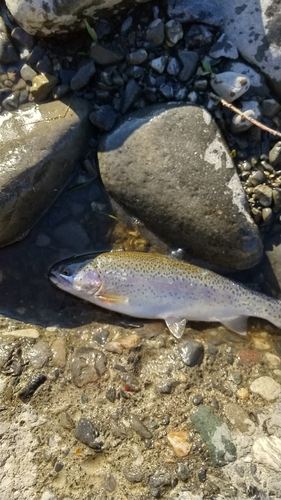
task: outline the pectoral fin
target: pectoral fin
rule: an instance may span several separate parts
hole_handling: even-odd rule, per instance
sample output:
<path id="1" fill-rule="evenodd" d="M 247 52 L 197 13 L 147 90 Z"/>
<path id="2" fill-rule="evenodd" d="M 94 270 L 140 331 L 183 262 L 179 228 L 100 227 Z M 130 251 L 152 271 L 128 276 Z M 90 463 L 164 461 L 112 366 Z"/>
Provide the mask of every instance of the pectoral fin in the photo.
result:
<path id="1" fill-rule="evenodd" d="M 166 319 L 165 320 L 166 325 L 171 333 L 177 338 L 181 338 L 184 332 L 186 324 L 186 319 L 179 318 L 175 317 L 171 317 Z"/>
<path id="2" fill-rule="evenodd" d="M 123 296 L 113 295 L 107 294 L 109 295 L 97 295 L 97 297 L 101 302 L 109 304 L 112 303 L 124 303 L 128 302 L 128 298 Z"/>
<path id="3" fill-rule="evenodd" d="M 246 335 L 247 333 L 247 323 L 248 317 L 246 316 L 239 316 L 237 317 L 222 319 L 219 320 L 224 326 L 233 331 L 237 333 L 242 335 Z"/>

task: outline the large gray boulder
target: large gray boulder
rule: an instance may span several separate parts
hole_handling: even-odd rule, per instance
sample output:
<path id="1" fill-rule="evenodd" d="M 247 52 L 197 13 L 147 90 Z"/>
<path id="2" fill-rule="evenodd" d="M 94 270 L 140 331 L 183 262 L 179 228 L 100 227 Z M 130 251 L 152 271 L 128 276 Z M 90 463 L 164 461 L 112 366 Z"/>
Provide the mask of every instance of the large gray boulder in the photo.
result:
<path id="1" fill-rule="evenodd" d="M 111 9 L 117 4 L 121 3 L 126 6 L 127 0 L 33 0 L 6 0 L 6 5 L 14 17 L 17 22 L 24 30 L 33 35 L 40 36 L 45 36 L 64 33 L 68 33 L 71 29 L 86 28 L 82 18 L 91 17 L 98 14 L 101 9 Z"/>
<path id="2" fill-rule="evenodd" d="M 246 61 L 256 66 L 269 78 L 277 93 L 281 96 L 281 49 L 280 26 L 281 17 L 280 2 L 275 0 L 252 0 L 254 1 L 237 0 L 227 1 L 221 0 L 221 11 L 224 18 L 224 29 L 226 34 L 232 42 L 234 42 L 237 48 Z"/>
<path id="3" fill-rule="evenodd" d="M 23 237 L 30 228 L 52 203 L 69 179 L 77 164 L 78 159 L 83 157 L 92 131 L 92 127 L 88 118 L 89 110 L 89 105 L 86 100 L 74 98 L 68 102 L 55 101 L 39 105 L 26 105 L 16 112 L 0 115 L 1 141 L 0 177 L 0 247 L 11 243 Z"/>
<path id="4" fill-rule="evenodd" d="M 98 156 L 101 176 L 106 189 L 121 205 L 144 222 L 147 227 L 173 246 L 185 248 L 194 257 L 224 268 L 241 269 L 253 266 L 261 259 L 262 247 L 258 229 L 249 214 L 245 195 L 233 163 L 218 127 L 208 112 L 198 106 L 171 104 L 152 106 L 131 114 L 121 121 L 114 129 L 100 140 Z"/>

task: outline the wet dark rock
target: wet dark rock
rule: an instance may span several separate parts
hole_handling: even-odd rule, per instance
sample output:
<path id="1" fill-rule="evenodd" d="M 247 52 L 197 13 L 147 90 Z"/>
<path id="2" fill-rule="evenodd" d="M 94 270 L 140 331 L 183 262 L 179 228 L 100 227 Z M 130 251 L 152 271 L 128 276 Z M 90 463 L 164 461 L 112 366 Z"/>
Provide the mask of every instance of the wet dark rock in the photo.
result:
<path id="1" fill-rule="evenodd" d="M 63 469 L 64 465 L 62 462 L 56 462 L 55 467 L 55 472 L 57 472 L 57 473 L 61 471 Z"/>
<path id="2" fill-rule="evenodd" d="M 267 180 L 265 175 L 262 171 L 258 170 L 251 175 L 248 180 L 247 185 L 252 186 L 254 186 L 253 187 L 258 185 L 261 184 Z"/>
<path id="3" fill-rule="evenodd" d="M 204 348 L 202 344 L 194 340 L 189 339 L 180 343 L 179 343 L 178 347 L 180 355 L 183 361 L 187 366 L 192 367 L 198 365 L 198 366 L 202 363 L 204 355 Z"/>
<path id="4" fill-rule="evenodd" d="M 115 402 L 116 398 L 116 391 L 115 387 L 111 386 L 107 389 L 106 394 L 107 399 L 113 403 Z"/>
<path id="5" fill-rule="evenodd" d="M 262 249 L 258 228 L 249 217 L 245 194 L 225 144 L 215 123 L 207 112 L 196 106 L 180 106 L 173 104 L 151 106 L 132 114 L 119 122 L 115 129 L 101 139 L 99 146 L 99 162 L 101 176 L 106 189 L 119 203 L 145 223 L 153 231 L 176 248 L 186 248 L 192 255 L 218 266 L 229 268 L 244 268 L 253 266 L 261 259 Z"/>
<path id="6" fill-rule="evenodd" d="M 30 82 L 30 84 L 37 74 L 35 70 L 30 66 L 26 64 L 24 64 L 21 68 L 20 72 L 21 76 L 26 82 Z"/>
<path id="7" fill-rule="evenodd" d="M 173 19 L 172 19 L 165 24 L 165 35 L 167 43 L 172 46 L 177 44 L 177 42 L 183 38 L 183 29 L 181 23 Z"/>
<path id="8" fill-rule="evenodd" d="M 134 430 L 142 437 L 146 439 L 151 439 L 153 435 L 152 435 L 151 431 L 147 428 L 145 424 L 143 424 L 141 420 L 136 415 L 132 414 L 130 417 L 129 421 L 132 428 Z"/>
<path id="9" fill-rule="evenodd" d="M 108 66 L 112 65 L 117 64 L 123 60 L 124 56 L 121 54 L 114 52 L 113 51 L 101 46 L 101 45 L 93 43 L 91 47 L 90 53 L 91 57 L 96 64 L 103 66 Z"/>
<path id="10" fill-rule="evenodd" d="M 71 370 L 72 380 L 74 384 L 78 387 L 82 387 L 89 383 L 95 382 L 102 376 L 106 369 L 106 355 L 102 352 L 94 348 L 88 347 L 84 347 L 77 349 L 71 361 Z"/>
<path id="11" fill-rule="evenodd" d="M 204 0 L 203 2 L 199 2 L 196 0 L 190 0 L 187 2 L 184 0 L 167 0 L 167 13 L 170 18 L 183 22 L 199 22 L 208 24 L 214 26 L 221 26 L 224 19 L 221 10 L 221 6 L 219 0 Z"/>
<path id="12" fill-rule="evenodd" d="M 22 47 L 25 47 L 31 49 L 34 45 L 34 37 L 19 27 L 17 27 L 12 30 L 11 34 L 11 38 Z"/>
<path id="13" fill-rule="evenodd" d="M 142 481 L 144 477 L 144 473 L 138 468 L 137 468 L 128 467 L 123 470 L 123 473 L 125 477 L 129 482 L 134 483 L 138 483 Z"/>
<path id="14" fill-rule="evenodd" d="M 39 374 L 41 375 L 34 376 L 26 386 L 23 389 L 22 388 L 18 394 L 19 399 L 21 399 L 24 403 L 28 403 L 36 391 L 40 386 L 46 382 L 47 378 L 45 375 Z"/>
<path id="15" fill-rule="evenodd" d="M 161 497 L 164 493 L 165 489 L 165 487 L 170 485 L 171 483 L 171 479 L 169 474 L 161 471 L 157 471 L 150 477 L 149 484 L 149 489 L 152 496 L 157 498 Z"/>
<path id="16" fill-rule="evenodd" d="M 254 191 L 256 197 L 260 204 L 264 207 L 268 207 L 271 205 L 272 201 L 272 190 L 269 186 L 265 185 L 260 185 L 256 187 Z"/>
<path id="17" fill-rule="evenodd" d="M 124 373 L 125 374 L 121 374 L 120 379 L 125 383 L 126 389 L 130 391 L 131 392 L 139 392 L 140 390 L 140 381 L 135 377 L 132 374 Z"/>
<path id="18" fill-rule="evenodd" d="M 122 99 L 121 108 L 121 113 L 124 114 L 128 112 L 128 111 L 133 105 L 141 94 L 141 88 L 138 84 L 134 79 L 130 79 L 126 85 Z"/>
<path id="19" fill-rule="evenodd" d="M 200 469 L 198 472 L 198 478 L 200 482 L 205 482 L 207 477 L 207 469 Z"/>
<path id="20" fill-rule="evenodd" d="M 221 36 L 210 49 L 209 54 L 212 58 L 216 58 L 225 57 L 229 59 L 237 59 L 238 57 L 238 52 L 236 47 L 228 38 L 225 34 L 222 34 Z"/>
<path id="21" fill-rule="evenodd" d="M 153 69 L 160 74 L 162 74 L 164 71 L 166 67 L 167 61 L 168 60 L 167 56 L 160 56 L 160 57 L 153 59 L 150 61 L 150 65 L 152 69 Z"/>
<path id="22" fill-rule="evenodd" d="M 186 482 L 190 477 L 190 473 L 186 464 L 182 463 L 179 463 L 176 468 L 176 473 L 179 478 L 184 482 Z"/>
<path id="23" fill-rule="evenodd" d="M 5 110 L 9 111 L 13 111 L 17 109 L 19 105 L 19 99 L 20 95 L 19 91 L 15 91 L 17 92 L 13 92 L 7 97 L 2 101 L 2 105 Z"/>
<path id="24" fill-rule="evenodd" d="M 139 65 L 146 61 L 148 55 L 146 50 L 142 48 L 132 52 L 128 55 L 128 62 L 133 65 Z"/>
<path id="25" fill-rule="evenodd" d="M 106 342 L 110 334 L 108 330 L 104 328 L 100 327 L 99 327 L 93 332 L 92 336 L 93 340 L 94 340 L 100 344 L 100 345 L 104 345 Z"/>
<path id="26" fill-rule="evenodd" d="M 147 29 L 146 34 L 146 40 L 149 41 L 152 45 L 157 46 L 162 45 L 164 41 L 164 24 L 162 20 L 158 18 L 153 21 L 150 24 Z"/>
<path id="27" fill-rule="evenodd" d="M 75 431 L 75 438 L 84 444 L 96 451 L 101 451 L 102 443 L 99 438 L 99 432 L 88 418 L 80 418 L 76 426 Z"/>
<path id="28" fill-rule="evenodd" d="M 96 70 L 95 65 L 93 61 L 89 61 L 79 69 L 73 78 L 71 79 L 70 86 L 73 91 L 79 90 L 87 85 L 94 74 Z"/>
<path id="29" fill-rule="evenodd" d="M 103 105 L 105 106 L 101 106 L 98 110 L 93 111 L 89 116 L 90 120 L 92 123 L 94 125 L 102 131 L 109 131 L 114 126 L 117 116 L 117 115 L 113 109 L 110 105 Z"/>
<path id="30" fill-rule="evenodd" d="M 35 68 L 38 73 L 49 74 L 47 73 L 52 73 L 53 67 L 53 66 L 52 62 L 48 56 L 49 55 L 44 55 L 43 58 L 38 61 Z"/>
<path id="31" fill-rule="evenodd" d="M 228 463 L 236 460 L 236 449 L 234 444 L 233 444 L 230 432 L 226 424 L 218 415 L 214 413 L 211 407 L 206 405 L 201 405 L 191 413 L 191 420 L 196 429 L 200 434 L 207 446 L 214 466 L 222 466 Z"/>
<path id="32" fill-rule="evenodd" d="M 206 48 L 211 45 L 211 44 L 213 40 L 213 34 L 211 30 L 204 24 L 193 24 L 189 30 L 187 32 L 187 46 L 189 49 L 202 48 L 202 47 Z"/>
<path id="33" fill-rule="evenodd" d="M 169 379 L 171 380 L 161 381 L 155 384 L 155 389 L 157 393 L 164 394 L 169 394 L 173 393 L 175 388 L 179 383 L 178 381 L 174 379 Z"/>
<path id="34" fill-rule="evenodd" d="M 19 56 L 12 43 L 8 34 L 7 29 L 4 22 L 2 18 L 0 16 L 0 62 L 5 63 L 5 64 L 17 62 L 19 60 Z"/>
<path id="35" fill-rule="evenodd" d="M 89 108 L 86 101 L 76 98 L 71 100 L 71 107 L 69 111 L 67 103 L 55 102 L 40 105 L 36 108 L 29 104 L 16 114 L 6 117 L 1 126 L 3 148 L 1 154 L 1 172 L 0 215 L 0 247 L 15 241 L 28 231 L 35 222 L 58 195 L 58 191 L 64 187 L 75 167 L 77 161 L 85 151 L 91 132 L 91 125 L 88 118 Z M 32 154 L 25 155 L 27 143 Z M 14 150 L 14 140 L 17 136 L 17 151 Z M 42 138 L 44 138 L 44 149 L 42 149 Z M 14 151 L 12 158 L 10 151 Z"/>
<path id="36" fill-rule="evenodd" d="M 46 52 L 45 48 L 40 45 L 36 45 L 32 51 L 30 53 L 26 61 L 27 64 L 34 68 L 39 61 L 43 58 L 46 53 Z"/>
<path id="37" fill-rule="evenodd" d="M 195 72 L 199 59 L 198 53 L 185 50 L 181 50 L 179 51 L 178 52 L 178 56 L 183 66 L 178 76 L 180 81 L 183 82 L 187 82 Z"/>

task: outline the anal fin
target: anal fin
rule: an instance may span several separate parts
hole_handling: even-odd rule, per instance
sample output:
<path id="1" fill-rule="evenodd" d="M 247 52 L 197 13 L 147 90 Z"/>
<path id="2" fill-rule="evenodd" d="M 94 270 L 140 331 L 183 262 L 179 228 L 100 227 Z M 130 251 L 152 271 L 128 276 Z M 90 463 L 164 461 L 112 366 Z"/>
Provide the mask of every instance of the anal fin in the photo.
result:
<path id="1" fill-rule="evenodd" d="M 248 317 L 246 316 L 236 316 L 238 317 L 234 317 L 222 319 L 219 320 L 224 326 L 233 331 L 237 333 L 242 335 L 246 335 L 247 333 L 247 323 Z"/>
<path id="2" fill-rule="evenodd" d="M 179 318 L 175 317 L 171 317 L 166 319 L 165 320 L 166 325 L 171 333 L 177 338 L 181 338 L 184 332 L 186 324 L 186 319 Z"/>

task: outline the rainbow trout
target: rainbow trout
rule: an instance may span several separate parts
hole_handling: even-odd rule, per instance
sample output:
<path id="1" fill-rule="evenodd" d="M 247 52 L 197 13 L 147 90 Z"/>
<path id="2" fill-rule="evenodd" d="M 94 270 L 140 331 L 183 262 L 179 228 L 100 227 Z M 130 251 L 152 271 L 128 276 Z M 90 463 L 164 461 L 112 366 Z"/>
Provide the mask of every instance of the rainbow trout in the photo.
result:
<path id="1" fill-rule="evenodd" d="M 107 309 L 134 317 L 152 319 L 163 319 L 171 333 L 178 338 L 182 337 L 186 324 L 186 320 L 197 321 L 219 322 L 235 332 L 242 334 L 247 334 L 247 320 L 249 316 L 264 318 L 281 329 L 281 302 L 277 300 L 250 290 L 239 284 L 210 271 L 164 255 L 135 252 L 115 251 L 101 254 L 93 258 L 85 257 L 83 261 L 66 260 L 53 266 L 50 272 L 50 280 L 59 288 L 69 293 Z"/>

